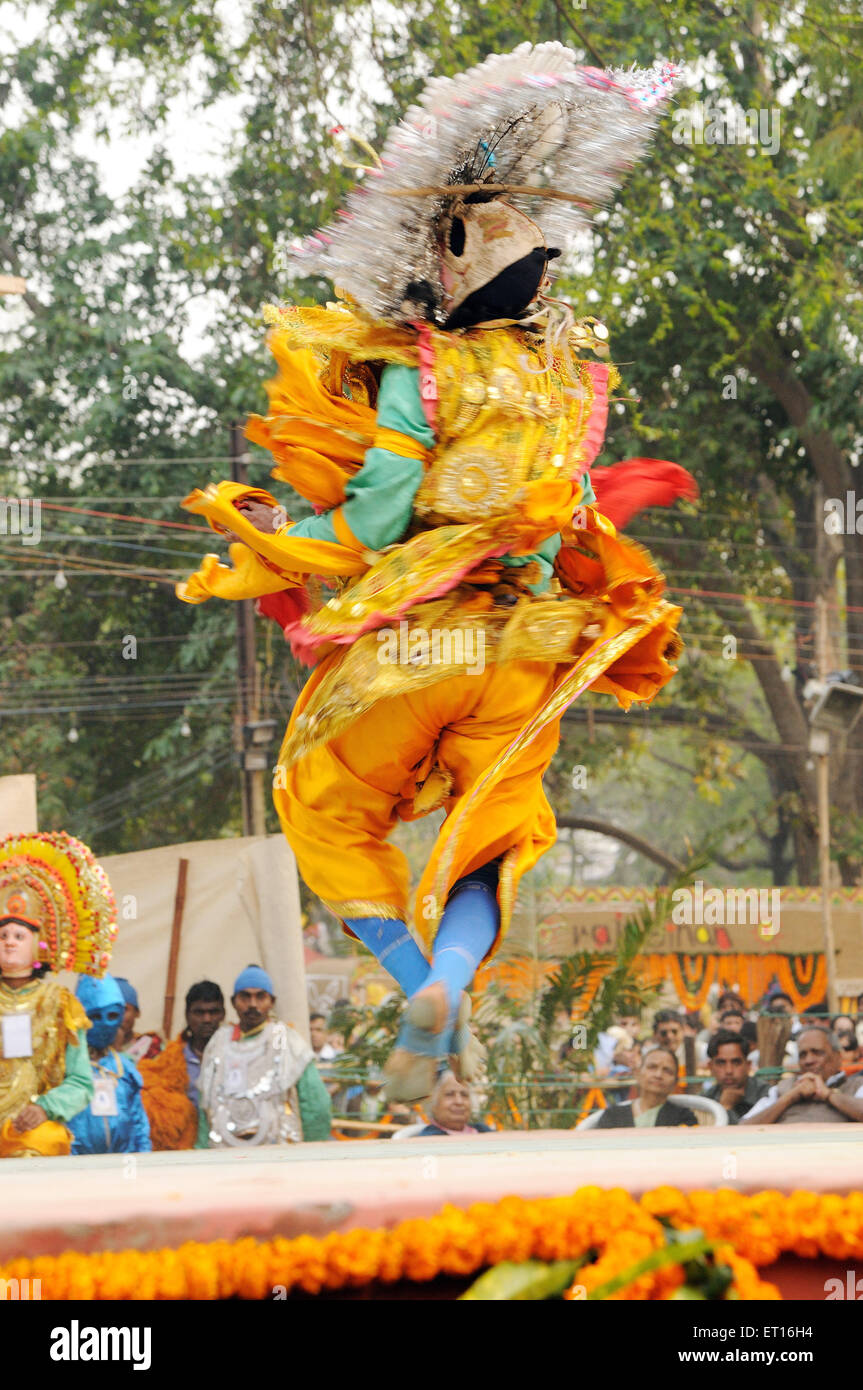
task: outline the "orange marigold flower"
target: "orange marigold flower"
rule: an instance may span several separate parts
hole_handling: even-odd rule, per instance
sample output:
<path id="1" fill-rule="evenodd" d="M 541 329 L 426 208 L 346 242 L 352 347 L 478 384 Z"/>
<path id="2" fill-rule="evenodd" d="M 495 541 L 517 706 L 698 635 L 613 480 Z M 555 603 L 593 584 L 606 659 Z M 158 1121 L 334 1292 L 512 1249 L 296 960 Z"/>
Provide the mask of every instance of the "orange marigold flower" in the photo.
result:
<path id="1" fill-rule="evenodd" d="M 763 1192 L 746 1196 L 732 1190 L 681 1192 L 668 1186 L 653 1190 L 637 1201 L 624 1190 L 586 1187 L 566 1197 L 526 1200 L 513 1196 L 496 1203 L 477 1203 L 465 1211 L 449 1206 L 431 1218 L 403 1221 L 393 1229 L 337 1231 L 322 1238 L 189 1242 L 175 1250 L 103 1252 L 15 1259 L 0 1267 L 0 1279 L 40 1279 L 44 1299 L 167 1299 L 268 1298 L 277 1287 L 310 1291 L 409 1278 L 424 1282 L 441 1274 L 466 1275 L 503 1260 L 577 1258 L 593 1248 L 596 1262 L 583 1267 L 574 1281 L 592 1291 L 628 1272 L 666 1240 L 659 1216 L 681 1230 L 696 1228 L 721 1244 L 715 1257 L 730 1266 L 739 1298 L 778 1298 L 776 1288 L 759 1280 L 756 1266 L 772 1262 L 785 1250 L 805 1257 L 823 1254 L 842 1259 L 863 1259 L 863 1195 Z M 667 1299 L 685 1278 L 679 1265 L 671 1264 L 632 1279 L 610 1297 L 617 1299 Z"/>

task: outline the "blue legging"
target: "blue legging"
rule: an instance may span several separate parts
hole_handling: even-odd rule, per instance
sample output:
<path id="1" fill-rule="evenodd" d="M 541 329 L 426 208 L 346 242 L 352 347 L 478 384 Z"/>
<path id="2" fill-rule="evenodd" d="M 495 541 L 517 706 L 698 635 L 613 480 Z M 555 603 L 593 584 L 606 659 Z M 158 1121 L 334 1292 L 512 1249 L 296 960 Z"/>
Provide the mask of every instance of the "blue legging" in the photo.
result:
<path id="1" fill-rule="evenodd" d="M 494 860 L 458 880 L 450 893 L 435 940 L 431 968 L 403 921 L 381 918 L 345 918 L 346 923 L 393 977 L 409 998 L 426 985 L 440 981 L 445 982 L 451 1012 L 455 1011 L 461 991 L 469 987 L 480 963 L 491 947 L 499 928 L 500 914 L 496 898 L 500 861 Z"/>

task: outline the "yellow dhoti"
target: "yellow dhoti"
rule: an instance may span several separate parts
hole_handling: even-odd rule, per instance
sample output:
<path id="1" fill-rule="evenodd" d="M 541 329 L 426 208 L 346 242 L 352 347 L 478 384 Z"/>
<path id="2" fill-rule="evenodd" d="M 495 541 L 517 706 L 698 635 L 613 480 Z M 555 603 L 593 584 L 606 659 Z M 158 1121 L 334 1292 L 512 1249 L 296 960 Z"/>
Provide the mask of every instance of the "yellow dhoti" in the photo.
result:
<path id="1" fill-rule="evenodd" d="M 451 887 L 459 877 L 499 856 L 504 856 L 500 877 L 501 934 L 507 929 L 518 879 L 556 841 L 555 819 L 542 789 L 542 776 L 559 742 L 559 719 L 548 725 L 510 764 L 482 802 L 481 814 L 462 816 L 470 795 L 552 692 L 558 668 L 543 662 L 511 662 L 380 702 L 332 741 L 314 748 L 285 771 L 273 794 L 280 819 L 305 881 L 339 917 L 407 917 L 410 873 L 403 852 L 386 840 L 399 818 L 411 819 L 441 803 L 448 813 L 416 894 L 415 925 L 429 946 Z M 287 737 L 319 680 L 327 674 L 323 668 L 307 686 L 295 709 Z"/>

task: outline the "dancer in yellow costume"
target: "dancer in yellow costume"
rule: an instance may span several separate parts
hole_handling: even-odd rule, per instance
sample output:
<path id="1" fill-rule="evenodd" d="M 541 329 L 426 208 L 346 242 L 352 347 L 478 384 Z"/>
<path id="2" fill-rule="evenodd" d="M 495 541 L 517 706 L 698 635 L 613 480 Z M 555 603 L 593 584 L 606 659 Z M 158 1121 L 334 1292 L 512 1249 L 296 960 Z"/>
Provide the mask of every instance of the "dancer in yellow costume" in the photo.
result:
<path id="1" fill-rule="evenodd" d="M 72 1136 L 65 1123 L 88 1106 L 94 1090 L 86 1037 L 90 1022 L 80 1002 L 57 981 L 44 977 L 42 967 L 101 976 L 107 967 L 116 931 L 115 903 L 106 877 L 85 845 L 62 832 L 7 836 L 0 844 L 0 1157 L 69 1154 Z"/>
<path id="2" fill-rule="evenodd" d="M 663 579 L 644 550 L 624 540 L 599 505 L 589 469 L 603 442 L 610 393 L 619 382 L 602 326 L 548 297 L 551 265 L 591 207 L 602 203 L 644 146 L 674 77 L 672 70 L 619 74 L 580 68 L 562 45 L 546 44 L 492 59 L 454 80 L 437 79 L 394 131 L 337 225 L 315 236 L 298 254 L 301 263 L 341 285 L 341 303 L 323 308 L 269 309 L 270 344 L 278 365 L 266 417 L 251 417 L 246 434 L 274 454 L 274 473 L 312 503 L 318 515 L 293 524 L 270 493 L 229 482 L 194 492 L 184 504 L 232 539 L 230 568 L 211 555 L 177 591 L 184 601 L 256 597 L 260 611 L 279 620 L 296 654 L 317 667 L 294 708 L 276 770 L 273 793 L 280 820 L 307 883 L 397 979 L 411 1001 L 387 1072 L 391 1099 L 427 1096 L 445 1056 L 465 1052 L 469 983 L 507 930 L 520 877 L 555 840 L 555 819 L 541 787 L 566 707 L 586 688 L 612 693 L 624 707 L 651 700 L 674 672 L 679 611 L 663 598 Z M 666 462 L 636 460 L 600 471 L 619 516 L 693 490 L 688 473 Z M 414 923 L 431 963 L 408 929 L 409 876 L 404 856 L 387 840 L 395 824 L 442 807 L 447 814 L 415 897 Z"/>

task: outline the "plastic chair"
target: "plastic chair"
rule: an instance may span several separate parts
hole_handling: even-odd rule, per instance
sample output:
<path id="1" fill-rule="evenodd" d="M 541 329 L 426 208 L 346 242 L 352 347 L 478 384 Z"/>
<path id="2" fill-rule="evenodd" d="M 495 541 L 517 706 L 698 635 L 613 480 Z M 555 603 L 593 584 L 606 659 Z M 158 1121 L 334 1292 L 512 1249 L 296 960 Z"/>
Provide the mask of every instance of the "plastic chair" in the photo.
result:
<path id="1" fill-rule="evenodd" d="M 667 1098 L 673 1104 L 696 1111 L 702 1111 L 712 1116 L 714 1127 L 720 1127 L 727 1126 L 729 1122 L 726 1110 L 717 1102 L 705 1096 L 674 1094 Z M 575 1127 L 578 1131 L 594 1128 L 598 1124 L 603 1111 L 595 1110 Z"/>
<path id="2" fill-rule="evenodd" d="M 394 1132 L 391 1137 L 393 1141 L 397 1141 L 418 1136 L 426 1126 L 425 1122 L 418 1123 L 404 1126 Z"/>

